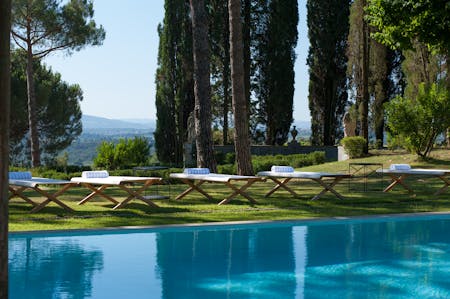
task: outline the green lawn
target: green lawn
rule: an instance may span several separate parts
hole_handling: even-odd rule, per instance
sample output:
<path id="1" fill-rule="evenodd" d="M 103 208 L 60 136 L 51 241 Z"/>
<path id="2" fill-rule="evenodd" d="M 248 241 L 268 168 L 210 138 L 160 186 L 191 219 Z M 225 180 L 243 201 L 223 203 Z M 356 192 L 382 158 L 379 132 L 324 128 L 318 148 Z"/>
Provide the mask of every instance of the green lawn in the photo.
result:
<path id="1" fill-rule="evenodd" d="M 210 201 L 196 193 L 192 193 L 179 202 L 174 197 L 185 189 L 185 185 L 158 186 L 158 192 L 168 194 L 170 190 L 171 199 L 155 200 L 160 208 L 152 208 L 138 200 L 134 200 L 124 209 L 113 211 L 108 201 L 97 198 L 82 206 L 75 204 L 83 197 L 88 194 L 89 190 L 79 187 L 71 189 L 59 198 L 77 211 L 68 213 L 53 203 L 37 214 L 30 214 L 31 206 L 20 199 L 14 198 L 10 203 L 10 231 L 74 229 L 174 224 L 256 220 L 280 220 L 325 217 L 366 215 L 400 213 L 410 213 L 440 211 L 450 211 L 450 190 L 437 197 L 432 194 L 444 184 L 440 179 L 419 177 L 406 180 L 416 192 L 416 196 L 410 196 L 403 188 L 397 187 L 389 193 L 384 193 L 380 190 L 389 183 L 388 177 L 384 177 L 383 181 L 369 181 L 369 187 L 380 191 L 363 192 L 358 181 L 342 181 L 335 189 L 347 198 L 339 201 L 331 192 L 316 201 L 308 200 L 322 190 L 319 185 L 311 181 L 294 182 L 291 186 L 300 194 L 300 198 L 293 198 L 285 191 L 279 191 L 267 199 L 263 196 L 272 186 L 272 182 L 257 183 L 249 189 L 249 193 L 257 200 L 258 204 L 252 205 L 244 198 L 238 197 L 227 205 L 217 206 L 218 202 L 231 191 L 220 184 L 204 184 L 205 188 L 215 199 Z M 430 168 L 443 168 L 450 169 L 450 150 L 437 150 L 432 153 L 432 159 L 428 161 L 417 161 L 415 156 L 402 152 L 381 151 L 372 153 L 371 157 L 302 168 L 301 171 L 348 171 L 349 162 L 361 162 L 382 163 L 386 168 L 392 163 L 410 163 L 413 167 Z M 110 188 L 106 193 L 121 200 L 124 193 L 116 188 Z M 27 193 L 34 200 L 44 200 L 33 193 Z"/>

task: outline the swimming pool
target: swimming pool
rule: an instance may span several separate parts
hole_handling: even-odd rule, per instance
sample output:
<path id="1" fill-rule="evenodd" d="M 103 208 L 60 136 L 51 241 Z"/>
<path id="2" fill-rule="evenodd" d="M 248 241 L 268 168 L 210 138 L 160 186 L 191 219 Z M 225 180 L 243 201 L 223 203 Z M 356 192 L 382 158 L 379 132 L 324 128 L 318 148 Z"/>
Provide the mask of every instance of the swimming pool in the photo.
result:
<path id="1" fill-rule="evenodd" d="M 442 216 L 390 217 L 365 220 L 358 219 L 303 222 L 279 222 L 262 224 L 210 226 L 40 234 L 15 233 L 10 235 L 10 299 L 29 298 L 45 299 L 55 298 L 289 298 L 450 298 L 450 216 Z"/>

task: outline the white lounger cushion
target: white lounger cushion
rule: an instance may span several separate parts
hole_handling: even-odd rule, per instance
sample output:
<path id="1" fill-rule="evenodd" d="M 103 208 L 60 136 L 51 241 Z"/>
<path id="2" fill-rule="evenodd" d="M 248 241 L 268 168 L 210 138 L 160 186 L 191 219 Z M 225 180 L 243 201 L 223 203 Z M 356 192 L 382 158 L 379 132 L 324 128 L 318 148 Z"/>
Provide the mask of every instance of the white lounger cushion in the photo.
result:
<path id="1" fill-rule="evenodd" d="M 257 173 L 257 175 L 263 177 L 272 177 L 283 178 L 304 179 L 321 179 L 325 177 L 331 178 L 334 177 L 346 177 L 349 175 L 347 174 L 343 173 L 339 173 L 317 172 L 301 172 L 297 171 L 291 172 L 287 172 L 281 173 L 283 172 L 266 171 L 262 171 Z"/>
<path id="2" fill-rule="evenodd" d="M 390 166 L 390 170 L 411 170 L 411 166 L 408 164 L 391 164 Z"/>
<path id="3" fill-rule="evenodd" d="M 27 171 L 25 172 L 9 172 L 9 179 L 12 180 L 30 180 L 32 179 L 32 175 L 31 172 Z"/>
<path id="4" fill-rule="evenodd" d="M 186 174 L 203 175 L 210 174 L 210 170 L 207 168 L 185 168 L 184 171 L 185 175 Z"/>
<path id="5" fill-rule="evenodd" d="M 288 173 L 292 173 L 294 172 L 294 168 L 290 166 L 279 166 L 275 165 L 271 167 L 271 171 L 274 172 Z"/>
<path id="6" fill-rule="evenodd" d="M 86 179 L 95 178 L 108 178 L 109 176 L 109 175 L 108 171 L 104 170 L 100 170 L 102 171 L 83 171 L 82 174 L 82 178 L 88 178 Z"/>
<path id="7" fill-rule="evenodd" d="M 253 176 L 234 175 L 224 174 L 211 173 L 207 174 L 200 174 L 196 175 L 184 173 L 171 173 L 170 176 L 172 178 L 182 179 L 195 180 L 202 180 L 212 182 L 229 182 L 233 180 L 241 180 L 243 181 L 251 179 L 260 179 L 259 177 Z"/>

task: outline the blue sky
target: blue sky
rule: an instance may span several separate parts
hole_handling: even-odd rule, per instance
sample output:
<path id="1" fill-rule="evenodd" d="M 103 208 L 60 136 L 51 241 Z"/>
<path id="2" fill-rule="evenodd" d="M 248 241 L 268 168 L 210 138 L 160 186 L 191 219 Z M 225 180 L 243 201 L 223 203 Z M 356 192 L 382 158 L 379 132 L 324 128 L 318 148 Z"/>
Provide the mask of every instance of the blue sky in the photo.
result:
<path id="1" fill-rule="evenodd" d="M 61 73 L 64 80 L 72 84 L 79 84 L 84 92 L 84 99 L 81 103 L 81 108 L 84 114 L 117 119 L 156 119 L 155 94 L 155 74 L 157 66 L 157 55 L 159 39 L 157 32 L 157 25 L 162 22 L 164 15 L 164 0 L 94 0 L 95 21 L 106 29 L 106 39 L 101 47 L 88 47 L 70 56 L 61 53 L 53 54 L 45 59 L 45 63 L 55 71 Z M 306 64 L 306 58 L 309 45 L 306 26 L 306 0 L 299 0 L 299 42 L 296 50 L 297 58 L 295 66 L 296 77 L 294 101 L 294 120 L 310 120 L 307 97 L 308 79 L 308 72 Z"/>

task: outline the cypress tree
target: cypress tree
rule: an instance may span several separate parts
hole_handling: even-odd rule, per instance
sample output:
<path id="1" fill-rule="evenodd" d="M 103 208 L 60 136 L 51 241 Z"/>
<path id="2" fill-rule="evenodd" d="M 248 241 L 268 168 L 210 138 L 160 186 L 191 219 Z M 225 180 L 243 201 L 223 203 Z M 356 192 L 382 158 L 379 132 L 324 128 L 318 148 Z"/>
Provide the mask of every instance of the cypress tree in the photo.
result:
<path id="1" fill-rule="evenodd" d="M 294 86 L 294 70 L 295 54 L 294 50 L 296 46 L 298 37 L 297 27 L 298 21 L 298 10 L 297 1 L 293 0 L 270 0 L 265 3 L 260 1 L 257 13 L 261 16 L 255 35 L 257 39 L 257 53 L 256 60 L 259 65 L 256 71 L 257 85 L 256 89 L 259 105 L 260 122 L 266 126 L 266 144 L 277 144 L 281 145 L 287 141 L 289 131 L 292 121 Z"/>
<path id="2" fill-rule="evenodd" d="M 307 61 L 310 76 L 309 87 L 309 106 L 311 113 L 312 145 L 334 145 L 336 141 L 342 134 L 341 124 L 347 100 L 347 80 L 346 76 L 347 62 L 346 51 L 349 26 L 348 21 L 350 0 L 342 0 L 324 1 L 320 0 L 307 0 L 307 13 L 308 33 L 310 45 Z"/>
<path id="3" fill-rule="evenodd" d="M 229 45 L 228 7 L 226 1 L 220 0 L 209 0 L 210 4 L 210 17 L 212 21 L 210 23 L 210 43 L 211 57 L 210 61 L 211 65 L 212 99 L 212 105 L 213 121 L 215 125 L 219 125 L 223 128 L 222 140 L 222 144 L 229 144 L 229 139 L 228 135 L 230 111 L 231 97 L 230 68 Z"/>
<path id="4" fill-rule="evenodd" d="M 350 30 L 348 44 L 348 73 L 350 85 L 350 89 L 353 91 L 352 98 L 359 112 L 357 121 L 358 125 L 358 134 L 366 139 L 366 152 L 368 148 L 369 127 L 375 134 L 377 146 L 381 147 L 383 143 L 384 129 L 384 104 L 397 95 L 403 92 L 403 74 L 400 68 L 403 57 L 400 51 L 393 51 L 369 37 L 375 32 L 374 28 L 369 26 L 365 20 L 365 13 L 364 8 L 366 4 L 366 0 L 355 0 L 351 6 L 350 19 Z"/>
<path id="5" fill-rule="evenodd" d="M 157 120 L 156 129 L 154 134 L 157 153 L 158 158 L 161 162 L 178 165 L 182 165 L 183 161 L 183 145 L 187 136 L 188 118 L 194 106 L 193 81 L 192 34 L 192 28 L 189 15 L 189 4 L 183 0 L 165 0 L 165 14 L 163 24 L 158 26 L 158 30 L 160 38 L 158 58 L 158 68 L 156 74 L 156 96 Z"/>

